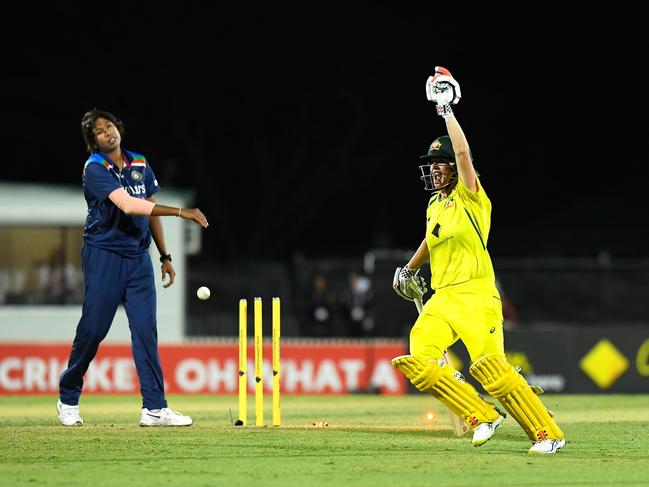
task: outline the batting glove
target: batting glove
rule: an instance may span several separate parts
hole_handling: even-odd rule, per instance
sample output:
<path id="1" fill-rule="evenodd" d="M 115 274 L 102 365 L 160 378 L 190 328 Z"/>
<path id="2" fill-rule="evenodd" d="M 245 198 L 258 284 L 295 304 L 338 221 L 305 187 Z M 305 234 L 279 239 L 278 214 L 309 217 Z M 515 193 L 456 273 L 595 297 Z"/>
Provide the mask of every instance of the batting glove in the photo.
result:
<path id="1" fill-rule="evenodd" d="M 418 276 L 419 270 L 414 271 L 405 266 L 403 268 L 397 267 L 394 276 L 392 286 L 396 293 L 404 299 L 411 301 L 422 298 L 427 291 L 426 284 L 424 278 L 420 276 Z"/>
<path id="2" fill-rule="evenodd" d="M 457 104 L 461 98 L 461 90 L 458 82 L 454 79 L 449 70 L 440 66 L 436 66 L 434 75 L 428 78 L 426 84 L 426 91 L 427 99 L 436 103 L 437 114 L 448 120 L 453 113 L 451 108 L 451 104 Z"/>

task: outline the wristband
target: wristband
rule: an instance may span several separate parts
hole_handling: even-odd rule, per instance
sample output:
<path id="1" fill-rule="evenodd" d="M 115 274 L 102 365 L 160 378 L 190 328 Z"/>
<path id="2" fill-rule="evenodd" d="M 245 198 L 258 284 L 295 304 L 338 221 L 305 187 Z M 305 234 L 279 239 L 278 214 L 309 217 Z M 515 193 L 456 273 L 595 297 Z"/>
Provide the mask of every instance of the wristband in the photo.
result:
<path id="1" fill-rule="evenodd" d="M 448 120 L 453 114 L 450 104 L 446 104 L 442 105 L 436 105 L 436 110 L 438 115 L 444 118 L 445 121 L 449 121 Z"/>
<path id="2" fill-rule="evenodd" d="M 416 275 L 417 272 L 414 271 L 410 269 L 409 269 L 406 264 L 402 269 L 400 274 L 402 279 L 409 279 Z"/>
<path id="3" fill-rule="evenodd" d="M 163 262 L 167 260 L 170 262 L 172 261 L 171 255 L 169 254 L 165 254 L 160 256 L 160 262 Z"/>

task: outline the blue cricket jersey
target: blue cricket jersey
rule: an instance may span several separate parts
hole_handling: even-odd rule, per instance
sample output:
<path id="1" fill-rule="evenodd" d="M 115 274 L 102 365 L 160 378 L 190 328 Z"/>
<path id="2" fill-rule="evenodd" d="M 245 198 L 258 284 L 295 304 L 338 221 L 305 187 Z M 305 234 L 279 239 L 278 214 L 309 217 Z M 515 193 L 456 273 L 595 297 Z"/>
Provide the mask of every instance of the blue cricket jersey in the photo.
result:
<path id="1" fill-rule="evenodd" d="M 151 234 L 149 228 L 149 217 L 140 215 L 126 215 L 107 196 L 121 186 L 133 197 L 145 199 L 158 192 L 159 187 L 153 171 L 143 155 L 122 150 L 128 160 L 120 173 L 108 156 L 100 152 L 92 153 L 85 164 L 83 172 L 83 184 L 84 194 L 88 207 L 88 211 L 83 235 L 85 244 L 117 253 L 124 256 L 133 256 L 147 251 L 151 242 Z"/>

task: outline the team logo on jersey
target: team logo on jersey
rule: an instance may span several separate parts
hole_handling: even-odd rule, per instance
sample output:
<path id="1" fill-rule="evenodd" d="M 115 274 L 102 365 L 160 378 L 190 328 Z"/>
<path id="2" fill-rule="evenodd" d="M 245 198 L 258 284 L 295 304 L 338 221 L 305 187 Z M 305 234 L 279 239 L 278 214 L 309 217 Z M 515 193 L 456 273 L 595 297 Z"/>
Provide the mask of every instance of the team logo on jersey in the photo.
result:
<path id="1" fill-rule="evenodd" d="M 441 141 L 435 140 L 431 145 L 429 150 L 434 151 L 439 150 L 441 147 L 442 146 Z"/>
<path id="2" fill-rule="evenodd" d="M 142 175 L 140 172 L 136 171 L 132 171 L 131 174 L 132 179 L 136 181 L 140 181 L 142 179 Z"/>

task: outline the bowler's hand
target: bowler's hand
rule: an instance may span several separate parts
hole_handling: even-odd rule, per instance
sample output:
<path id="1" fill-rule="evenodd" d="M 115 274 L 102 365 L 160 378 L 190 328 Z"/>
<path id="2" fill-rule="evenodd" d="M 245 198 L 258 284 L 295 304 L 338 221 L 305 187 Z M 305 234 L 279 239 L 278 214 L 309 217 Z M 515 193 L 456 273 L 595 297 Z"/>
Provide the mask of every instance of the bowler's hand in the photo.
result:
<path id="1" fill-rule="evenodd" d="M 183 208 L 180 213 L 180 217 L 191 220 L 200 225 L 201 227 L 206 228 L 209 226 L 205 215 L 197 208 L 190 208 L 192 209 Z"/>
<path id="2" fill-rule="evenodd" d="M 170 287 L 174 282 L 176 274 L 172 264 L 169 260 L 164 260 L 161 266 L 163 287 L 166 288 Z M 166 281 L 167 276 L 170 278 Z"/>

